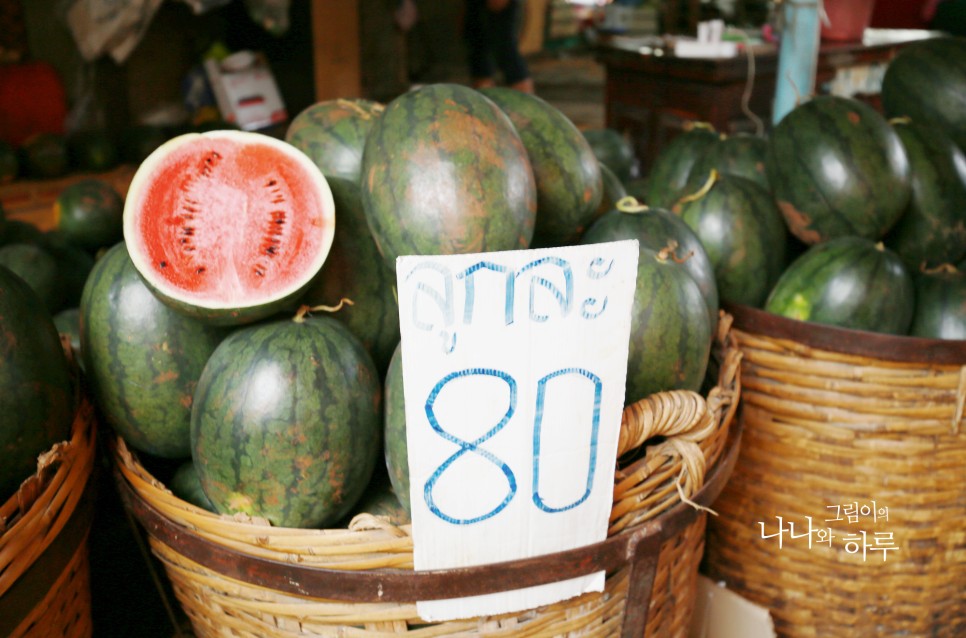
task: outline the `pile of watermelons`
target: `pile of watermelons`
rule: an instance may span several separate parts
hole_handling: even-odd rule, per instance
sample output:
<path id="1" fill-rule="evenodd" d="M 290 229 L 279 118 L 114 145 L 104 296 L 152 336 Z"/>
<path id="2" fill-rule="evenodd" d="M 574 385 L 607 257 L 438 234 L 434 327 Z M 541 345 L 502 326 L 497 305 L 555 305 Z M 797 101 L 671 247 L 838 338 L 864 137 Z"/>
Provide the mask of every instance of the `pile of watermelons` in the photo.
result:
<path id="1" fill-rule="evenodd" d="M 720 300 L 760 307 L 795 318 L 869 330 L 964 339 L 963 274 L 954 264 L 966 258 L 966 159 L 954 141 L 963 124 L 916 112 L 907 90 L 894 122 L 854 99 L 820 97 L 798 106 L 768 137 L 720 135 L 700 124 L 679 135 L 662 153 L 645 181 L 633 178 L 633 155 L 624 138 L 610 130 L 580 131 L 554 107 L 537 97 L 503 89 L 478 90 L 437 83 L 407 93 L 385 105 L 361 99 L 332 100 L 313 105 L 293 119 L 284 140 L 231 130 L 175 138 L 145 159 L 130 186 L 121 222 L 109 215 L 112 239 L 91 221 L 59 224 L 53 236 L 12 243 L 79 246 L 89 261 L 74 268 L 83 290 L 52 304 L 22 284 L 33 301 L 15 304 L 32 310 L 20 325 L 41 325 L 75 299 L 85 384 L 102 418 L 181 497 L 214 512 L 252 515 L 281 526 L 320 527 L 344 524 L 355 511 L 383 512 L 398 522 L 407 519 L 408 487 L 394 262 L 398 255 L 467 253 L 635 239 L 641 244 L 626 391 L 627 403 L 664 389 L 703 389 Z M 961 40 L 942 40 L 934 66 L 966 60 Z M 966 95 L 966 72 L 947 71 L 923 96 L 955 82 Z M 12 281 L 25 280 L 0 267 L 0 292 Z M 0 238 L 30 233 L 9 221 Z M 887 110 L 898 109 L 885 89 L 897 80 L 887 75 L 883 96 Z M 4 455 L 21 439 L 6 437 Z"/>

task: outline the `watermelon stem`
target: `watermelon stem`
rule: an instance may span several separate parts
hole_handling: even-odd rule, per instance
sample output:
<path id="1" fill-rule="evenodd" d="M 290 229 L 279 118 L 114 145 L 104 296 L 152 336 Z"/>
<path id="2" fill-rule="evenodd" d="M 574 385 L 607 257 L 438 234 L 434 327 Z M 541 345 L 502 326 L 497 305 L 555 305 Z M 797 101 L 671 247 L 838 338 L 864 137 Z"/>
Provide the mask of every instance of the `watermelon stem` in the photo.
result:
<path id="1" fill-rule="evenodd" d="M 927 262 L 923 261 L 920 265 L 919 269 L 921 273 L 930 275 L 935 274 L 953 274 L 959 272 L 956 266 L 950 263 L 943 263 L 931 268 L 926 266 Z"/>
<path id="2" fill-rule="evenodd" d="M 682 127 L 685 132 L 688 132 L 692 130 L 700 129 L 707 130 L 712 132 L 716 132 L 715 128 L 710 122 L 704 121 L 689 121 L 684 123 L 683 127 Z"/>
<path id="3" fill-rule="evenodd" d="M 685 262 L 693 256 L 694 252 L 693 250 L 689 251 L 684 257 L 678 257 L 675 252 L 679 245 L 677 241 L 673 239 L 670 239 L 667 245 L 659 251 L 657 256 L 660 261 L 665 261 L 670 260 L 676 263 L 680 264 Z"/>
<path id="4" fill-rule="evenodd" d="M 644 212 L 650 210 L 648 206 L 639 202 L 632 194 L 627 196 L 623 197 L 616 202 L 615 206 L 621 213 L 631 213 L 629 214 Z"/>
<path id="5" fill-rule="evenodd" d="M 299 307 L 293 320 L 295 323 L 303 323 L 307 315 L 313 312 L 328 312 L 332 313 L 337 312 L 342 309 L 344 305 L 354 305 L 353 300 L 346 298 L 342 298 L 336 306 L 321 305 L 311 306 L 304 304 Z"/>
<path id="6" fill-rule="evenodd" d="M 719 176 L 717 169 L 712 168 L 706 181 L 699 190 L 694 193 L 684 196 L 678 201 L 678 206 L 699 200 L 709 192 L 716 182 Z"/>

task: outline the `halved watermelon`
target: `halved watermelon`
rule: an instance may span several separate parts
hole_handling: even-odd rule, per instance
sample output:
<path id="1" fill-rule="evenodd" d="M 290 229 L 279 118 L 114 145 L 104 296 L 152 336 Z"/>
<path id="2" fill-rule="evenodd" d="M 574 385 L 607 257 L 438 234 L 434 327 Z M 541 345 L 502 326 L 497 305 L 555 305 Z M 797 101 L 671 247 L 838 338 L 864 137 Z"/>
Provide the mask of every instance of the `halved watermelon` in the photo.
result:
<path id="1" fill-rule="evenodd" d="M 260 133 L 229 130 L 179 135 L 159 147 L 140 165 L 130 184 L 124 211 L 124 237 L 134 265 L 152 291 L 166 304 L 195 318 L 222 325 L 252 322 L 284 309 L 301 294 L 323 265 L 333 241 L 335 214 L 331 190 L 320 169 L 304 154 L 285 142 Z"/>

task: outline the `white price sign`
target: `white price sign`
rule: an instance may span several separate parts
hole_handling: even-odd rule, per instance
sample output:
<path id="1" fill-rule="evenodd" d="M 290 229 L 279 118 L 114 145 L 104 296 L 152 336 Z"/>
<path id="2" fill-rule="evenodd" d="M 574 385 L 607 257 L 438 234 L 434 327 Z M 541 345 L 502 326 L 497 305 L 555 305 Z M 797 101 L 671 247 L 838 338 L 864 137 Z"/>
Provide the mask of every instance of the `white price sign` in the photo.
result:
<path id="1" fill-rule="evenodd" d="M 464 567 L 548 554 L 604 540 L 612 501 L 613 475 L 624 394 L 631 316 L 639 250 L 636 240 L 605 244 L 467 255 L 399 257 L 397 263 L 415 562 L 416 570 Z M 419 601 L 417 608 L 422 619 L 434 621 L 520 611 L 604 588 L 603 572 L 558 583 L 508 592 L 441 601 Z"/>

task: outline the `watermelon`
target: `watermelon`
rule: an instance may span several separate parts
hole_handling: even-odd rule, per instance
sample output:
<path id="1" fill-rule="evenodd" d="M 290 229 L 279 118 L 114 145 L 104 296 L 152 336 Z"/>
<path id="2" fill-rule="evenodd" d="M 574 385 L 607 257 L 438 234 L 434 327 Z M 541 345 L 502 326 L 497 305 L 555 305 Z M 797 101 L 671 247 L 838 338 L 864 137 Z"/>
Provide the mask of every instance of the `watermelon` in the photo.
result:
<path id="1" fill-rule="evenodd" d="M 914 281 L 898 255 L 868 238 L 846 236 L 832 239 L 812 246 L 788 267 L 770 292 L 764 306 L 766 311 L 793 319 L 866 331 L 901 335 L 907 333 L 912 319 L 915 301 Z"/>
<path id="2" fill-rule="evenodd" d="M 709 324 L 713 327 L 717 325 L 719 303 L 714 268 L 699 238 L 682 218 L 664 209 L 652 208 L 639 204 L 634 198 L 628 197 L 618 202 L 615 208 L 596 220 L 582 237 L 581 243 L 601 243 L 626 239 L 638 239 L 640 248 L 659 251 L 673 241 L 676 245 L 674 252 L 683 268 L 697 283 L 707 306 Z"/>
<path id="3" fill-rule="evenodd" d="M 71 164 L 76 168 L 82 171 L 100 173 L 116 167 L 120 161 L 120 152 L 118 146 L 110 132 L 101 128 L 92 128 L 74 132 L 67 137 L 67 144 Z"/>
<path id="4" fill-rule="evenodd" d="M 506 87 L 493 87 L 480 90 L 508 115 L 523 143 L 534 175 L 537 198 L 536 222 L 531 247 L 544 247 L 568 245 L 576 242 L 595 214 L 603 194 L 603 189 L 600 165 L 589 143 L 573 123 L 563 113 L 540 97 Z"/>
<path id="5" fill-rule="evenodd" d="M 818 96 L 794 108 L 774 128 L 769 139 L 767 170 L 775 198 L 791 232 L 809 245 L 835 237 L 849 235 L 879 240 L 896 223 L 908 204 L 911 193 L 910 164 L 900 138 L 888 121 L 870 106 L 855 99 L 836 96 Z"/>
<path id="6" fill-rule="evenodd" d="M 909 204 L 897 223 L 885 237 L 885 244 L 899 255 L 914 272 L 924 263 L 930 268 L 945 263 L 954 263 L 966 255 L 966 154 L 944 133 L 933 126 L 904 120 L 893 123 L 909 158 L 910 164 L 912 193 Z"/>
<path id="7" fill-rule="evenodd" d="M 367 223 L 358 186 L 337 178 L 330 181 L 339 221 L 330 253 L 324 265 L 299 302 L 311 306 L 335 306 L 343 297 L 353 303 L 333 315 L 345 324 L 362 343 L 372 357 L 380 373 L 384 373 L 400 336 L 398 306 L 395 293 L 396 276 L 381 258 Z"/>
<path id="8" fill-rule="evenodd" d="M 602 178 L 603 192 L 601 199 L 593 218 L 596 219 L 615 208 L 618 202 L 629 194 L 626 189 L 624 184 L 613 171 L 604 164 L 600 164 L 600 170 Z"/>
<path id="9" fill-rule="evenodd" d="M 37 226 L 25 221 L 17 219 L 6 219 L 0 227 L 0 245 L 4 245 L 18 243 L 25 243 L 43 246 L 46 244 L 46 238 L 44 232 L 40 230 Z"/>
<path id="10" fill-rule="evenodd" d="M 51 316 L 60 310 L 63 304 L 64 296 L 64 291 L 59 278 L 58 265 L 54 257 L 46 248 L 36 244 L 20 243 L 13 243 L 0 246 L 0 264 L 20 276 L 39 297 L 47 311 Z"/>
<path id="11" fill-rule="evenodd" d="M 45 132 L 32 135 L 24 141 L 20 148 L 19 162 L 23 173 L 28 177 L 40 179 L 48 179 L 60 177 L 68 173 L 70 166 L 70 161 L 66 139 L 62 134 Z"/>
<path id="12" fill-rule="evenodd" d="M 886 68 L 881 87 L 881 102 L 884 113 L 891 118 L 904 116 L 936 128 L 951 139 L 962 151 L 966 153 L 966 37 L 940 37 L 920 40 L 902 47 Z"/>
<path id="13" fill-rule="evenodd" d="M 396 526 L 411 524 L 411 515 L 402 505 L 384 471 L 379 471 L 370 482 L 365 492 L 353 509 L 346 517 L 343 527 L 349 527 L 352 519 L 356 516 L 363 513 L 382 518 Z"/>
<path id="14" fill-rule="evenodd" d="M 527 248 L 533 237 L 537 203 L 535 181 L 525 147 L 509 119 L 489 98 L 469 87 L 444 83 L 427 85 L 399 96 L 387 105 L 386 110 L 370 131 L 363 154 L 362 198 L 365 214 L 381 254 L 394 271 L 397 256 L 473 253 Z"/>
<path id="15" fill-rule="evenodd" d="M 329 316 L 304 316 L 300 310 L 295 319 L 280 319 L 237 329 L 220 344 L 206 364 L 195 393 L 191 421 L 192 456 L 206 495 L 220 513 L 243 513 L 268 519 L 273 525 L 289 527 L 321 527 L 337 522 L 350 511 L 368 486 L 381 446 L 381 387 L 376 367 L 358 339 L 340 322 Z"/>
<path id="16" fill-rule="evenodd" d="M 759 307 L 784 269 L 787 230 L 770 194 L 758 184 L 746 178 L 734 175 L 719 175 L 713 168 L 704 189 L 681 199 L 674 209 L 697 235 L 713 266 L 719 297 L 725 301 Z"/>
<path id="17" fill-rule="evenodd" d="M 58 230 L 51 230 L 44 233 L 42 246 L 54 257 L 57 265 L 57 276 L 61 289 L 62 297 L 61 302 L 64 307 L 77 307 L 87 278 L 93 268 L 94 258 L 89 252 L 68 242 Z"/>
<path id="18" fill-rule="evenodd" d="M 384 437 L 384 452 L 385 462 L 392 488 L 405 511 L 411 512 L 408 452 L 402 367 L 401 342 L 394 350 L 384 381 L 384 413 L 383 417 Z"/>
<path id="19" fill-rule="evenodd" d="M 86 178 L 67 185 L 60 192 L 54 204 L 54 226 L 66 241 L 91 252 L 96 252 L 99 248 L 111 247 L 123 238 L 123 222 L 124 200 L 111 184 L 99 178 Z"/>
<path id="20" fill-rule="evenodd" d="M 56 443 L 69 438 L 74 406 L 70 370 L 53 320 L 40 299 L 21 278 L 5 267 L 0 267 L 0 404 L 0 503 L 6 502 L 22 482 L 36 471 L 38 456 Z"/>
<path id="21" fill-rule="evenodd" d="M 629 404 L 657 392 L 677 389 L 697 391 L 701 388 L 709 362 L 712 334 L 705 298 L 694 279 L 672 258 L 673 251 L 666 249 L 659 251 L 641 248 L 632 314 L 625 397 L 625 403 Z"/>
<path id="22" fill-rule="evenodd" d="M 654 161 L 648 174 L 648 186 L 644 203 L 653 207 L 671 209 L 678 199 L 689 191 L 688 183 L 692 168 L 699 158 L 718 142 L 718 135 L 710 124 L 699 122 L 687 122 L 683 130 L 661 149 Z"/>
<path id="23" fill-rule="evenodd" d="M 201 134 L 191 133 L 175 137 L 157 149 L 139 166 L 130 184 L 123 213 L 123 234 L 133 263 L 155 295 L 181 313 L 212 323 L 226 325 L 254 321 L 291 307 L 319 271 L 328 254 L 334 235 L 335 213 L 331 191 L 325 177 L 308 157 L 287 143 L 259 133 L 239 131 L 214 131 Z"/>
<path id="24" fill-rule="evenodd" d="M 631 179 L 636 169 L 636 160 L 633 147 L 624 135 L 614 129 L 606 128 L 593 128 L 583 130 L 583 134 L 590 146 L 593 153 L 600 163 L 608 168 L 623 181 Z"/>
<path id="25" fill-rule="evenodd" d="M 938 339 L 966 340 L 966 272 L 958 269 L 950 264 L 944 264 L 933 269 L 917 272 L 913 278 L 916 298 L 915 308 L 909 334 L 914 336 Z"/>
<path id="26" fill-rule="evenodd" d="M 696 161 L 692 169 L 688 190 L 693 191 L 700 187 L 713 168 L 722 174 L 738 175 L 754 181 L 770 192 L 771 188 L 766 169 L 768 143 L 767 138 L 746 133 L 740 133 L 733 135 L 721 134 L 717 142 L 713 143 Z"/>
<path id="27" fill-rule="evenodd" d="M 168 487 L 175 496 L 199 508 L 215 513 L 216 510 L 203 490 L 199 475 L 193 461 L 189 459 L 180 464 L 176 469 L 168 483 Z"/>
<path id="28" fill-rule="evenodd" d="M 355 184 L 360 182 L 362 156 L 366 139 L 374 123 L 381 115 L 385 107 L 381 103 L 359 98 L 326 100 L 310 105 L 293 118 L 285 134 L 285 140 L 309 156 L 328 179 L 339 178 Z"/>
<path id="29" fill-rule="evenodd" d="M 107 425 L 111 426 L 133 448 L 159 457 L 179 459 L 190 457 L 190 416 L 195 386 L 207 360 L 226 332 L 180 314 L 159 301 L 145 285 L 131 261 L 124 243 L 118 243 L 97 260 L 89 276 L 80 300 L 80 340 L 82 357 L 93 400 Z"/>

